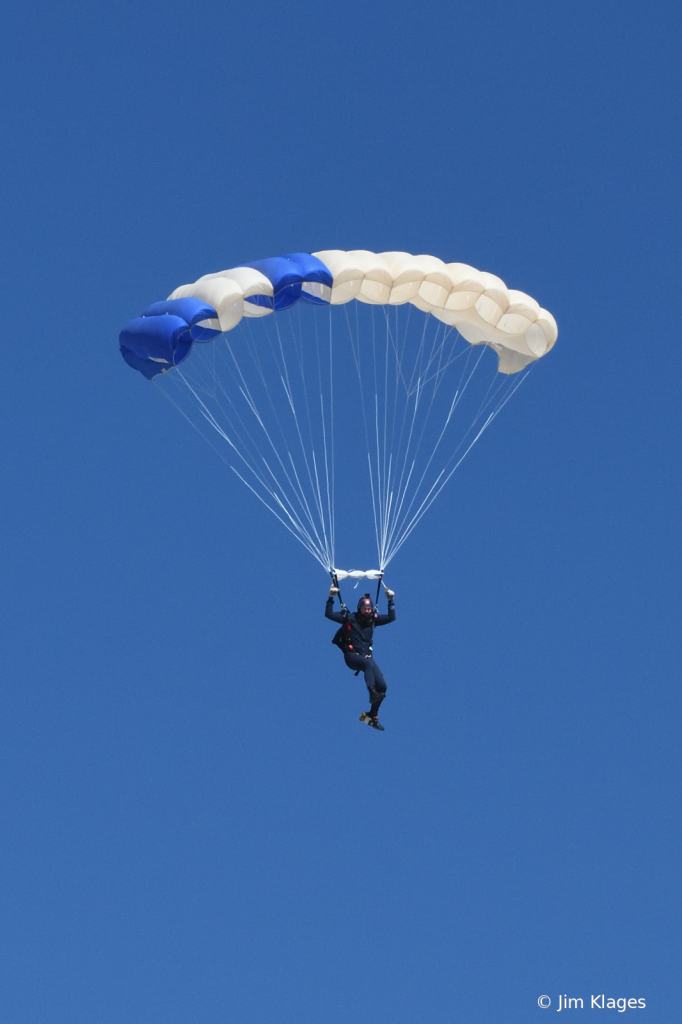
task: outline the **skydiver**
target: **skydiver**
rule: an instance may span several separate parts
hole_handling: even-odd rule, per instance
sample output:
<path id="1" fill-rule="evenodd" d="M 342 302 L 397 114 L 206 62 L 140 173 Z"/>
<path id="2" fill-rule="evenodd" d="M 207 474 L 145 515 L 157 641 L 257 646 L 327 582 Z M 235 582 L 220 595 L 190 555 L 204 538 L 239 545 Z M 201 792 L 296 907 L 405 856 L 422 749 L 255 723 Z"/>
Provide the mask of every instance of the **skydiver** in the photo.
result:
<path id="1" fill-rule="evenodd" d="M 374 660 L 372 650 L 372 638 L 375 627 L 395 621 L 394 592 L 383 585 L 388 603 L 388 615 L 379 615 L 369 594 L 365 594 L 358 603 L 357 612 L 351 613 L 341 601 L 341 612 L 333 612 L 333 598 L 339 594 L 339 588 L 334 584 L 330 589 L 325 610 L 325 616 L 333 621 L 342 624 L 333 641 L 342 649 L 346 665 L 357 674 L 363 672 L 370 699 L 370 711 L 361 713 L 360 720 L 366 722 L 370 727 L 384 732 L 384 727 L 379 723 L 378 710 L 386 694 L 387 687 L 383 674 Z"/>

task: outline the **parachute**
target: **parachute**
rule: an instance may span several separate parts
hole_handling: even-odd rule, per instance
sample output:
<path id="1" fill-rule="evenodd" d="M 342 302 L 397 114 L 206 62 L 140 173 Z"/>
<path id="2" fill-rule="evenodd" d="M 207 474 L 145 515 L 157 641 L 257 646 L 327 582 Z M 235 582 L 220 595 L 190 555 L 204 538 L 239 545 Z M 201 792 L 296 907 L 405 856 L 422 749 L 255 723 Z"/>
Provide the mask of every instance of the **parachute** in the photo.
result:
<path id="1" fill-rule="evenodd" d="M 507 288 L 500 278 L 460 263 L 445 263 L 434 256 L 330 250 L 311 254 L 297 253 L 258 261 L 204 276 L 173 291 L 167 300 L 152 304 L 120 332 L 120 351 L 128 364 L 150 379 L 215 448 L 242 481 L 334 578 L 379 578 L 478 439 L 515 392 L 531 366 L 552 349 L 558 335 L 555 319 L 527 294 Z M 379 569 L 342 571 L 336 566 L 337 523 L 349 523 L 354 558 L 367 540 L 366 522 L 373 523 Z"/>

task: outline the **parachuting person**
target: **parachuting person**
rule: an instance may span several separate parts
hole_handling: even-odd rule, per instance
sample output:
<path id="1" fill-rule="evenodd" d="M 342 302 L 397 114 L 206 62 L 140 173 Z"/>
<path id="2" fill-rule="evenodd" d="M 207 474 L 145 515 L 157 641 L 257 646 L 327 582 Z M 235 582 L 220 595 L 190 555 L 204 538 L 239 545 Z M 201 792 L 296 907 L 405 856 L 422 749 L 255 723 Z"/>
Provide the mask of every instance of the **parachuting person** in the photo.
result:
<path id="1" fill-rule="evenodd" d="M 371 727 L 380 731 L 385 731 L 378 718 L 378 710 L 385 697 L 387 688 L 383 674 L 373 657 L 372 643 L 374 628 L 395 621 L 394 592 L 383 585 L 388 603 L 388 614 L 380 615 L 375 607 L 369 594 L 365 594 L 358 603 L 357 612 L 351 613 L 341 600 L 341 612 L 333 611 L 334 597 L 340 594 L 335 582 L 330 589 L 325 609 L 325 616 L 341 625 L 332 642 L 339 646 L 343 652 L 346 665 L 357 675 L 362 671 L 369 694 L 370 704 L 369 712 L 363 712 L 359 720 L 365 722 Z"/>

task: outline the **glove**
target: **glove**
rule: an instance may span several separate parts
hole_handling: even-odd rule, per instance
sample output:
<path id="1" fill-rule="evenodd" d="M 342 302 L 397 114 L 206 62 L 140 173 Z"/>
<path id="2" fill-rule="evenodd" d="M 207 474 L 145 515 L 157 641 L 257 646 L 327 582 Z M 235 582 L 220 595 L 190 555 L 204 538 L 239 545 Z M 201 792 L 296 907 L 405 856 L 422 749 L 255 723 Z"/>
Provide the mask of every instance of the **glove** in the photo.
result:
<path id="1" fill-rule="evenodd" d="M 333 599 L 333 597 L 339 594 L 339 588 L 333 585 L 330 589 L 329 593 L 329 597 Z"/>
<path id="2" fill-rule="evenodd" d="M 384 585 L 385 594 L 388 601 L 389 601 L 393 600 L 394 596 L 395 596 L 394 591 L 391 590 Z"/>

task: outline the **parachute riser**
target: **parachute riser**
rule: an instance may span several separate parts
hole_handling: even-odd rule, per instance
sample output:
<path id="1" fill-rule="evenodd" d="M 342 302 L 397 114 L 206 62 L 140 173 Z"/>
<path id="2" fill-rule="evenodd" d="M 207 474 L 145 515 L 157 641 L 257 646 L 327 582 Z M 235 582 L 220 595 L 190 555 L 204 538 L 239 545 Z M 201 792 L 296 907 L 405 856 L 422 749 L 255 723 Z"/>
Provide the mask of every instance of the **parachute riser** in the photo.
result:
<path id="1" fill-rule="evenodd" d="M 338 592 L 339 602 L 342 609 L 347 609 L 345 604 L 344 604 L 340 590 L 338 579 L 336 573 L 330 572 L 330 575 L 332 580 L 333 586 L 337 588 Z"/>

